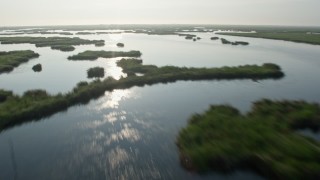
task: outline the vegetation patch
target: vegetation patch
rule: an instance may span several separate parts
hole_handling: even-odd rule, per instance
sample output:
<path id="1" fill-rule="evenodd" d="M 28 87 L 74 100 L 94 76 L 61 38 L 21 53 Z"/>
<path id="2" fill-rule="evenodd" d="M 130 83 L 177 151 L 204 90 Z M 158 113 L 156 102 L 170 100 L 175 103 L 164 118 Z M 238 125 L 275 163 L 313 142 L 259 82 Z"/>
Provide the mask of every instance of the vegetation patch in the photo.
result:
<path id="1" fill-rule="evenodd" d="M 92 35 L 97 33 L 91 32 L 77 32 L 76 35 Z"/>
<path id="2" fill-rule="evenodd" d="M 70 60 L 95 60 L 99 58 L 99 57 L 106 58 L 124 57 L 139 57 L 141 56 L 141 52 L 139 51 L 130 51 L 126 52 L 118 51 L 85 51 L 76 55 L 70 56 L 67 58 Z"/>
<path id="3" fill-rule="evenodd" d="M 142 60 L 138 59 L 122 59 L 116 63 L 117 65 L 122 68 L 124 73 L 131 75 L 137 73 L 141 73 L 148 77 L 152 76 L 161 77 L 165 77 L 169 79 L 176 80 L 186 80 L 209 79 L 244 79 L 249 78 L 256 79 L 275 78 L 275 79 L 283 77 L 284 75 L 280 67 L 274 64 L 270 63 L 266 63 L 261 66 L 255 65 L 246 65 L 234 67 L 208 68 L 190 68 L 184 67 L 168 66 L 158 67 L 154 65 L 142 65 Z"/>
<path id="4" fill-rule="evenodd" d="M 41 72 L 42 70 L 42 65 L 41 64 L 37 64 L 32 67 L 32 68 L 34 72 Z"/>
<path id="5" fill-rule="evenodd" d="M 223 38 L 221 38 L 221 40 L 222 44 L 226 44 L 237 45 L 249 45 L 249 43 L 248 42 L 238 41 L 232 42 L 227 40 Z"/>
<path id="6" fill-rule="evenodd" d="M 224 105 L 211 106 L 204 114 L 195 114 L 189 120 L 188 126 L 180 131 L 177 141 L 180 152 L 181 163 L 186 169 L 202 172 L 213 170 L 227 172 L 237 169 L 251 169 L 271 179 L 320 179 L 320 144 L 311 139 L 298 134 L 294 130 L 305 128 L 310 128 L 314 130 L 319 130 L 320 124 L 320 108 L 318 104 L 312 104 L 302 101 L 273 101 L 264 99 L 253 104 L 252 111 L 245 115 L 240 114 L 238 110 L 232 107 Z"/>
<path id="7" fill-rule="evenodd" d="M 14 94 L 10 91 L 7 91 L 0 89 L 0 103 L 1 103 L 7 100 L 7 98 L 13 95 Z"/>
<path id="8" fill-rule="evenodd" d="M 87 77 L 90 78 L 100 78 L 104 77 L 105 74 L 104 69 L 105 68 L 99 67 L 93 67 L 95 68 L 91 68 L 87 70 Z"/>
<path id="9" fill-rule="evenodd" d="M 39 57 L 39 54 L 38 54 L 33 51 L 29 50 L 25 50 L 23 51 L 12 51 L 6 52 L 0 51 L 0 73 L 13 71 L 12 70 L 16 67 L 17 67 L 22 63 L 29 61 L 30 59 Z"/>
<path id="10" fill-rule="evenodd" d="M 178 36 L 188 37 L 188 39 L 190 38 L 193 39 L 191 38 L 196 37 L 196 35 L 190 34 L 178 34 Z"/>
<path id="11" fill-rule="evenodd" d="M 100 47 L 105 46 L 105 43 L 101 41 L 101 42 L 96 43 L 95 45 L 96 47 Z"/>
<path id="12" fill-rule="evenodd" d="M 105 91 L 111 91 L 115 89 L 126 89 L 135 86 L 141 86 L 150 85 L 158 83 L 168 83 L 183 80 L 230 79 L 258 79 L 282 78 L 283 74 L 281 70 L 277 65 L 269 64 L 265 64 L 261 66 L 253 65 L 249 65 L 234 67 L 212 68 L 190 68 L 169 66 L 159 67 L 152 65 L 142 65 L 142 60 L 132 59 L 122 59 L 117 63 L 128 75 L 127 77 L 116 80 L 110 77 L 103 80 L 97 79 L 90 83 L 85 82 L 81 82 L 70 92 L 65 94 L 51 95 L 42 91 L 27 91 L 24 96 L 12 95 L 8 96 L 5 101 L 0 104 L 0 131 L 18 124 L 42 118 L 53 114 L 57 112 L 65 110 L 69 107 L 74 105 L 86 103 L 93 99 L 103 95 Z M 137 72 L 143 74 L 143 76 L 136 76 Z"/>
<path id="13" fill-rule="evenodd" d="M 219 40 L 221 38 L 217 37 L 212 37 L 209 39 L 214 40 Z"/>
<path id="14" fill-rule="evenodd" d="M 120 47 L 124 47 L 124 43 L 117 43 L 117 46 Z"/>
<path id="15" fill-rule="evenodd" d="M 52 49 L 65 50 L 67 49 L 68 51 L 72 49 L 73 47 L 71 46 L 79 45 L 98 44 L 104 42 L 104 40 L 89 40 L 81 39 L 77 37 L 72 38 L 66 37 L 0 37 L 0 40 L 1 44 L 20 44 L 24 43 L 35 44 L 36 47 L 51 47 Z"/>
<path id="16" fill-rule="evenodd" d="M 278 40 L 282 40 L 295 42 L 300 43 L 305 43 L 309 44 L 320 45 L 320 35 L 318 34 L 302 32 L 258 32 L 256 33 L 217 33 L 220 34 L 234 36 L 248 37 L 259 38 L 271 39 Z"/>
<path id="17" fill-rule="evenodd" d="M 191 40 L 196 36 L 185 36 L 185 39 L 190 40 Z"/>
<path id="18" fill-rule="evenodd" d="M 42 31 L 38 32 L 31 32 L 26 34 L 44 34 L 42 35 L 51 34 L 66 35 L 73 35 L 73 33 L 67 32 L 51 32 L 45 31 Z"/>
<path id="19" fill-rule="evenodd" d="M 55 50 L 59 50 L 65 52 L 73 51 L 76 49 L 72 46 L 68 45 L 55 45 L 51 46 L 51 49 Z"/>

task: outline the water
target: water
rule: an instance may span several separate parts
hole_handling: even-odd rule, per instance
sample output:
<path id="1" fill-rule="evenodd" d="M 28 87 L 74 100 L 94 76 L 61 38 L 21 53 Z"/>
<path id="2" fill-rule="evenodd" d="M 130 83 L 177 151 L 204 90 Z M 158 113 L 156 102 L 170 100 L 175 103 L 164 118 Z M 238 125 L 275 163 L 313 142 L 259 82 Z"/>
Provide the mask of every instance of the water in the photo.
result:
<path id="1" fill-rule="evenodd" d="M 70 91 L 79 80 L 86 80 L 86 69 L 91 66 L 100 65 L 105 67 L 108 74 L 118 78 L 122 71 L 115 66 L 116 59 L 102 59 L 92 62 L 75 62 L 66 60 L 67 56 L 87 49 L 122 50 L 140 50 L 143 54 L 142 58 L 145 64 L 188 66 L 205 67 L 220 67 L 226 65 L 259 64 L 270 62 L 278 64 L 282 67 L 286 75 L 282 80 L 267 80 L 256 82 L 249 80 L 221 81 L 179 81 L 175 83 L 132 88 L 124 90 L 116 90 L 109 92 L 99 99 L 90 101 L 87 105 L 75 106 L 40 121 L 25 124 L 5 131 L 0 134 L 0 179 L 12 179 L 15 175 L 20 179 L 263 179 L 252 172 L 239 171 L 226 175 L 215 173 L 200 176 L 186 171 L 180 166 L 178 150 L 175 144 L 176 137 L 180 129 L 186 126 L 188 117 L 194 113 L 200 113 L 206 110 L 210 104 L 230 104 L 238 108 L 244 113 L 250 110 L 251 103 L 262 98 L 281 99 L 302 99 L 307 101 L 320 103 L 319 82 L 318 78 L 320 74 L 318 58 L 320 54 L 320 46 L 315 46 L 279 41 L 233 37 L 225 37 L 230 40 L 241 40 L 250 42 L 249 46 L 236 46 L 223 45 L 218 41 L 212 41 L 208 38 L 215 35 L 208 33 L 198 33 L 202 40 L 195 42 L 186 40 L 182 37 L 174 36 L 151 36 L 140 34 L 92 35 L 79 36 L 86 39 L 106 39 L 106 47 L 78 46 L 75 52 L 67 52 L 53 51 L 48 48 L 35 48 L 31 45 L 0 45 L 1 50 L 24 49 L 32 49 L 41 55 L 40 59 L 35 59 L 18 67 L 12 73 L 0 75 L 0 87 L 13 90 L 17 93 L 22 93 L 27 89 L 39 87 L 53 93 Z M 41 62 L 45 70 L 37 74 L 31 71 L 32 65 Z M 115 46 L 116 42 L 125 42 L 125 48 L 120 49 Z M 10 82 L 5 80 L 12 78 Z M 57 73 L 55 68 L 59 69 Z"/>

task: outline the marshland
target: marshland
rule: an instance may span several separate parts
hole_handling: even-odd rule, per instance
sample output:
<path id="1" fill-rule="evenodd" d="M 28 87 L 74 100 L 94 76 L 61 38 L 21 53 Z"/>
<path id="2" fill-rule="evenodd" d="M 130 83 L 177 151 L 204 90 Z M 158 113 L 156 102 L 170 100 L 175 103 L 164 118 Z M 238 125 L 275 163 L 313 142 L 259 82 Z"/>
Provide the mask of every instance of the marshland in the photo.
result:
<path id="1" fill-rule="evenodd" d="M 128 179 L 254 179 L 304 177 L 317 177 L 318 168 L 317 163 L 319 139 L 319 107 L 320 99 L 318 78 L 320 65 L 318 60 L 320 46 L 293 42 L 256 38 L 223 35 L 218 33 L 229 30 L 240 31 L 259 30 L 263 27 L 209 26 L 200 28 L 190 25 L 173 26 L 147 25 L 122 25 L 118 26 L 67 26 L 45 27 L 40 31 L 49 33 L 35 34 L 37 30 L 25 31 L 13 28 L 20 35 L 0 35 L 0 66 L 11 66 L 11 70 L 0 73 L 0 168 L 0 179 L 10 179 L 15 170 L 19 178 L 30 179 L 97 179 L 122 177 Z M 231 42 L 248 42 L 248 46 L 233 46 L 225 45 L 219 40 L 212 39 L 225 39 Z M 252 151 L 271 157 L 270 161 L 264 162 L 252 155 Z M 93 79 L 88 76 L 89 69 L 96 67 L 97 73 Z M 40 63 L 43 71 L 35 73 L 31 68 Z M 211 158 L 222 166 L 216 167 L 206 161 Z M 15 51 L 27 53 L 21 58 L 17 55 L 9 55 Z M 61 51 L 65 46 L 74 47 L 73 51 Z M 185 40 L 185 37 L 200 38 L 194 42 Z M 273 158 L 280 156 L 284 160 L 276 163 Z M 309 168 L 308 172 L 296 170 L 302 167 Z M 210 141 L 206 141 L 207 137 L 221 137 Z M 266 175 L 263 170 L 268 170 L 273 176 Z M 126 45 L 121 48 L 116 45 L 120 42 Z M 211 148 L 207 143 L 220 145 Z M 212 131 L 205 128 L 214 128 L 214 133 L 206 133 Z M 185 163 L 186 157 L 190 159 L 189 165 Z M 305 29 L 305 33 L 317 30 Z M 1 34 L 6 34 L 7 30 L 2 30 Z M 57 52 L 52 47 L 61 48 Z M 259 170 L 252 168 L 253 163 Z"/>

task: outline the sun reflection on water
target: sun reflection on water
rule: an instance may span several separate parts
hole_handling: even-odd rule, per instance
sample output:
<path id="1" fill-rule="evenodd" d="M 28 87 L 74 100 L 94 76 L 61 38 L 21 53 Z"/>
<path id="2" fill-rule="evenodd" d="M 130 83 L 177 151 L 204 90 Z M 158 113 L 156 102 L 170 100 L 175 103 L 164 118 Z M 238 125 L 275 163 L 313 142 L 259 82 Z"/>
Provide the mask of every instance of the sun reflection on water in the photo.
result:
<path id="1" fill-rule="evenodd" d="M 105 115 L 104 116 L 102 120 L 94 120 L 90 121 L 80 124 L 81 127 L 85 129 L 89 128 L 94 129 L 98 127 L 102 126 L 108 123 L 111 123 L 112 125 L 117 121 L 122 121 L 126 120 L 126 111 L 113 111 Z"/>
<path id="2" fill-rule="evenodd" d="M 113 90 L 115 91 L 105 93 L 105 97 L 99 102 L 96 108 L 98 110 L 106 109 L 109 108 L 118 109 L 120 101 L 124 99 L 126 99 L 132 97 L 132 94 L 130 90 Z"/>
<path id="3" fill-rule="evenodd" d="M 123 164 L 130 159 L 130 157 L 126 150 L 119 147 L 116 147 L 107 153 L 107 158 L 111 169 L 113 170 L 117 168 Z"/>
<path id="4" fill-rule="evenodd" d="M 106 72 L 105 77 L 105 78 L 109 76 L 113 77 L 114 79 L 118 80 L 122 77 L 126 77 L 126 74 L 122 72 L 122 68 L 121 68 L 118 66 L 117 66 L 116 62 L 120 60 L 122 58 L 107 58 L 109 59 L 103 58 L 98 58 L 97 63 L 101 66 L 105 67 Z"/>
<path id="5" fill-rule="evenodd" d="M 109 38 L 114 41 L 119 41 L 123 39 L 123 35 L 120 33 L 118 34 L 109 34 Z"/>
<path id="6" fill-rule="evenodd" d="M 141 138 L 141 136 L 138 130 L 134 128 L 132 128 L 130 123 L 125 123 L 124 125 L 123 123 L 123 127 L 120 131 L 110 134 L 106 141 L 106 144 L 109 145 L 113 142 L 117 142 L 121 141 L 126 140 L 130 142 L 135 142 L 140 140 Z"/>

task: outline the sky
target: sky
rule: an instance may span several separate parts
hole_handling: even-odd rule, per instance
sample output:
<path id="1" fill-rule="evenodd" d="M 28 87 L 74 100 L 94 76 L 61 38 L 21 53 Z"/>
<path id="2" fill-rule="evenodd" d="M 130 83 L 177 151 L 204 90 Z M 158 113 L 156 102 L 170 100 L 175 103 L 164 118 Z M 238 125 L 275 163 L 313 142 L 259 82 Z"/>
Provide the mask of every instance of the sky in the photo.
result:
<path id="1" fill-rule="evenodd" d="M 64 25 L 109 24 L 225 24 L 248 25 L 282 25 L 305 26 L 320 26 L 320 0 L 1 0 L 0 5 L 0 26 L 18 26 L 41 25 Z"/>

